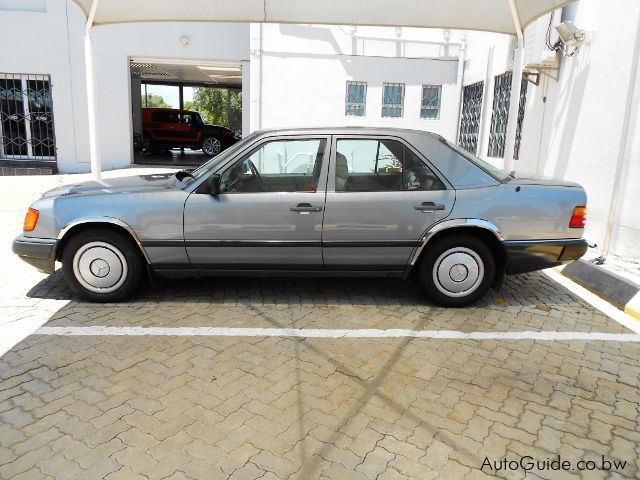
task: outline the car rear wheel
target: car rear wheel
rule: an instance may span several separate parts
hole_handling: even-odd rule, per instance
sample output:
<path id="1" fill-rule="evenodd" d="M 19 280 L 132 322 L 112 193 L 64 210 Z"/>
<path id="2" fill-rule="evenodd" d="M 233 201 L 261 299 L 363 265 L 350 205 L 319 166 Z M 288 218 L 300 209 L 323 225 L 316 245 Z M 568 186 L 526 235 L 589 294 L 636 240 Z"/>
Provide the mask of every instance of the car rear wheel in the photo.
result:
<path id="1" fill-rule="evenodd" d="M 123 235 L 107 229 L 95 229 L 81 232 L 71 238 L 64 248 L 62 255 L 62 262 L 64 277 L 67 284 L 72 290 L 85 299 L 95 302 L 113 302 L 122 300 L 132 295 L 138 286 L 142 277 L 143 264 L 136 247 L 130 239 Z"/>
<path id="2" fill-rule="evenodd" d="M 491 252 L 485 243 L 474 237 L 466 235 L 452 235 L 439 239 L 432 245 L 428 245 L 420 264 L 420 281 L 428 296 L 439 305 L 453 307 L 462 307 L 473 303 L 482 298 L 490 287 L 495 273 L 495 261 Z"/>
<path id="3" fill-rule="evenodd" d="M 222 144 L 221 144 L 220 140 L 214 137 L 208 137 L 203 140 L 202 146 L 202 150 L 205 155 L 212 157 L 217 155 L 221 152 L 222 148 Z"/>

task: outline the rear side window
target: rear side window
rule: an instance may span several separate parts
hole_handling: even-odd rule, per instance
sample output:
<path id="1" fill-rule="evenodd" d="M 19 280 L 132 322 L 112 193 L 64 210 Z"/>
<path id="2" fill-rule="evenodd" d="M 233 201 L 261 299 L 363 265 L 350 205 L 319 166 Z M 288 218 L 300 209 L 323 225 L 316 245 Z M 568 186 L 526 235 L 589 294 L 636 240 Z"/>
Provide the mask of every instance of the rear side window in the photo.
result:
<path id="1" fill-rule="evenodd" d="M 335 185 L 338 192 L 410 191 L 442 190 L 446 189 L 444 184 L 426 164 L 402 143 L 394 140 L 380 139 L 342 139 L 337 141 L 337 146 L 335 172 Z"/>

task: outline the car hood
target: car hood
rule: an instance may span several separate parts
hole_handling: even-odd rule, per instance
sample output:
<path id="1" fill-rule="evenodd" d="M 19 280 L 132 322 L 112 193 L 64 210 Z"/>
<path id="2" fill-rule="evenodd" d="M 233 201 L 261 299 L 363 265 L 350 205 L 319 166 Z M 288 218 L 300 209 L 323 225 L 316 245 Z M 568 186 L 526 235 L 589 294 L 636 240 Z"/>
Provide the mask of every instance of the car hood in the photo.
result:
<path id="1" fill-rule="evenodd" d="M 135 193 L 168 189 L 175 188 L 175 177 L 173 173 L 166 173 L 162 174 L 140 175 L 87 181 L 74 184 L 61 186 L 48 191 L 42 196 L 45 198 L 67 195 L 67 196 L 112 193 Z"/>
<path id="2" fill-rule="evenodd" d="M 577 187 L 581 187 L 581 185 L 575 182 L 555 178 L 541 175 L 516 172 L 513 175 L 515 179 L 511 181 L 521 185 L 539 185 L 558 186 Z"/>

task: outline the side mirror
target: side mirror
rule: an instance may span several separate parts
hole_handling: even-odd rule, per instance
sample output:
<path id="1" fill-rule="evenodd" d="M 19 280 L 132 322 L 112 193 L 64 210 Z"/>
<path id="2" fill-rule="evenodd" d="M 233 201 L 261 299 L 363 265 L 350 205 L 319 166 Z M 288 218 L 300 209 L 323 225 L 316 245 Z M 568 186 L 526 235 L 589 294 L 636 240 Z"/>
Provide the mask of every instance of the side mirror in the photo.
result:
<path id="1" fill-rule="evenodd" d="M 219 174 L 213 174 L 208 177 L 201 185 L 198 189 L 198 193 L 202 193 L 209 194 L 215 196 L 219 195 L 221 187 L 220 176 Z"/>

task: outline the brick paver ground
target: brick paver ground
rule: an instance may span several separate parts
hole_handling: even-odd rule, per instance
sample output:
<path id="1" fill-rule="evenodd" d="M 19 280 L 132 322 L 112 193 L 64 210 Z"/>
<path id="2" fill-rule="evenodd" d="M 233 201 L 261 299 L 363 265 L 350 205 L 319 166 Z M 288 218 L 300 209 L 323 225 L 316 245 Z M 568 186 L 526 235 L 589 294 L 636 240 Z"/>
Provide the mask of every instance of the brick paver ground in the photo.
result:
<path id="1" fill-rule="evenodd" d="M 496 473 L 499 478 L 526 478 L 524 470 L 492 472 L 482 465 L 484 460 L 552 459 L 560 455 L 575 468 L 579 460 L 628 462 L 618 471 L 529 471 L 527 478 L 638 478 L 640 469 L 640 343 L 607 341 L 457 340 L 402 338 L 337 338 L 122 336 L 56 336 L 30 335 L 0 357 L 0 478 L 123 479 L 145 478 L 246 479 L 484 478 Z M 510 277 L 503 288 L 472 308 L 448 310 L 434 307 L 423 298 L 416 283 L 387 280 L 221 279 L 168 282 L 158 290 L 146 289 L 136 300 L 115 306 L 82 303 L 65 288 L 59 272 L 49 278 L 20 267 L 5 249 L 0 254 L 12 270 L 1 277 L 2 327 L 44 323 L 48 326 L 174 326 L 336 328 L 402 328 L 418 330 L 497 331 L 565 331 L 629 333 L 541 273 Z"/>

